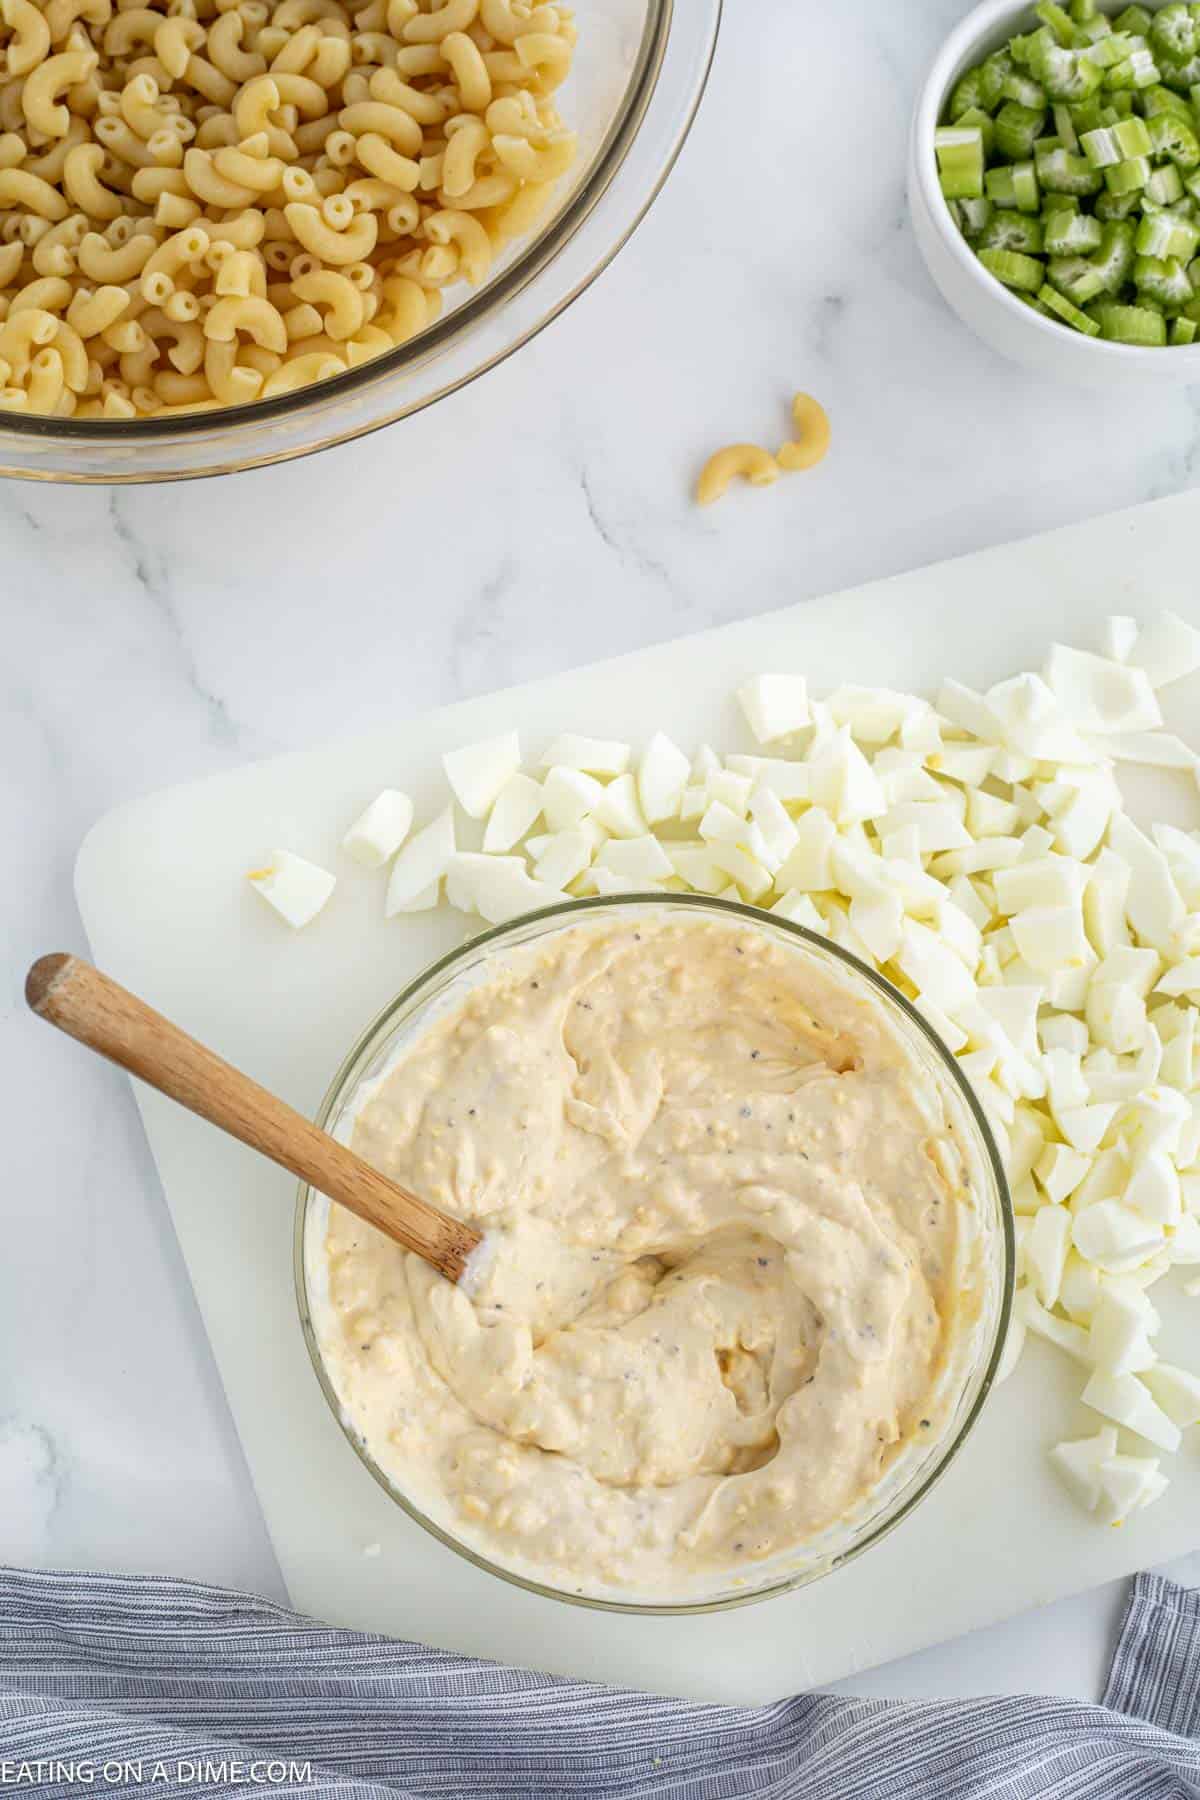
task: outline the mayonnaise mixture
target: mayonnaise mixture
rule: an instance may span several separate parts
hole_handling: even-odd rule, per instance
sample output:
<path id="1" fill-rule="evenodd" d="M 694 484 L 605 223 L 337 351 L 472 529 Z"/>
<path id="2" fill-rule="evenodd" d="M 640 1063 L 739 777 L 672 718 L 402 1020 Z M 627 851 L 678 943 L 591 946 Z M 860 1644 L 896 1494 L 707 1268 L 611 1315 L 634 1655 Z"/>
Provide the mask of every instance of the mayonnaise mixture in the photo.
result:
<path id="1" fill-rule="evenodd" d="M 920 1075 L 876 998 L 825 971 L 815 958 L 743 925 L 660 917 L 645 922 L 575 926 L 512 956 L 429 1030 L 360 1102 L 351 1143 L 371 1163 L 443 1208 L 485 1226 L 498 1254 L 473 1299 L 345 1211 L 332 1207 L 324 1249 L 328 1302 L 318 1329 L 328 1369 L 347 1414 L 376 1462 L 418 1506 L 491 1559 L 561 1588 L 663 1596 L 756 1582 L 763 1562 L 799 1548 L 861 1501 L 903 1448 L 939 1426 L 937 1384 L 961 1316 L 964 1194 L 941 1098 Z"/>

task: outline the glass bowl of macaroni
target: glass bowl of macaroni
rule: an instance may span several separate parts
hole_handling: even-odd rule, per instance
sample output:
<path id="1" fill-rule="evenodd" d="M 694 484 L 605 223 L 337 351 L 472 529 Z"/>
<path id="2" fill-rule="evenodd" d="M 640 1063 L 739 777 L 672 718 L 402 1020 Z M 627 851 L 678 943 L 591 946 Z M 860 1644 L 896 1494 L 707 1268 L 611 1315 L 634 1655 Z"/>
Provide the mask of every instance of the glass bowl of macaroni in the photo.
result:
<path id="1" fill-rule="evenodd" d="M 218 474 L 284 461 L 359 437 L 431 405 L 516 352 L 589 286 L 633 233 L 669 174 L 697 111 L 714 51 L 722 0 L 616 0 L 575 10 L 520 0 L 214 0 L 157 13 L 95 0 L 84 8 L 10 0 L 0 37 L 10 79 L 0 98 L 0 475 L 89 483 L 149 482 Z"/>
<path id="2" fill-rule="evenodd" d="M 319 1112 L 318 1123 L 380 1164 L 389 1167 L 373 1123 L 370 1147 L 355 1135 L 363 1112 L 402 1062 L 404 1065 L 403 1104 L 408 1118 L 425 1117 L 431 1099 L 413 1091 L 410 1056 L 433 1041 L 440 1095 L 456 1106 L 445 1038 L 436 1033 L 464 1016 L 462 1009 L 473 997 L 486 996 L 498 976 L 511 978 L 515 969 L 525 984 L 528 958 L 553 953 L 581 930 L 641 933 L 693 929 L 724 932 L 727 948 L 753 933 L 756 951 L 802 968 L 829 991 L 834 991 L 863 1027 L 862 1045 L 879 1041 L 870 1037 L 875 1029 L 894 1045 L 901 1069 L 919 1098 L 915 1141 L 941 1170 L 940 1152 L 945 1145 L 950 1187 L 956 1201 L 952 1254 L 944 1264 L 945 1310 L 939 1324 L 941 1348 L 930 1365 L 929 1386 L 921 1389 L 919 1429 L 904 1434 L 882 1454 L 882 1470 L 847 1510 L 841 1511 L 824 1529 L 779 1553 L 734 1559 L 737 1568 L 708 1569 L 685 1582 L 614 1582 L 595 1567 L 549 1569 L 541 1551 L 541 1527 L 534 1527 L 498 1548 L 476 1522 L 475 1495 L 443 1488 L 446 1468 L 468 1468 L 468 1487 L 477 1487 L 477 1466 L 457 1445 L 441 1452 L 435 1477 L 421 1467 L 415 1444 L 429 1444 L 424 1425 L 416 1424 L 416 1365 L 399 1350 L 390 1319 L 385 1325 L 376 1317 L 379 1293 L 405 1290 L 405 1276 L 389 1265 L 371 1284 L 356 1247 L 348 1259 L 340 1226 L 350 1235 L 362 1228 L 305 1184 L 300 1184 L 294 1230 L 294 1281 L 305 1342 L 325 1398 L 351 1447 L 390 1498 L 429 1533 L 482 1570 L 530 1591 L 581 1606 L 648 1614 L 708 1612 L 776 1596 L 814 1581 L 870 1548 L 918 1506 L 967 1440 L 993 1384 L 1007 1334 L 1014 1281 L 1014 1219 L 1001 1160 L 975 1095 L 951 1054 L 918 1011 L 882 977 L 835 944 L 741 903 L 684 895 L 581 899 L 485 932 L 429 967 L 368 1026 L 337 1072 Z M 520 1279 L 551 1278 L 543 1284 L 553 1291 L 558 1275 L 518 1237 Z M 496 1518 L 521 1513 L 535 1499 L 539 1472 L 528 1490 L 501 1499 Z M 430 1416 L 440 1422 L 461 1403 L 455 1386 L 437 1389 Z M 511 1064 L 505 1067 L 496 1104 L 519 1109 L 522 1102 Z M 479 1014 L 469 1014 L 466 1059 L 474 1066 L 478 1043 L 491 1029 Z M 697 963 L 701 986 L 718 982 L 717 961 L 708 942 Z M 450 1289 L 428 1297 L 433 1319 L 450 1317 L 449 1303 L 463 1304 Z M 572 1458 L 534 1450 L 549 1466 L 578 1478 Z M 678 1370 L 692 1359 L 684 1343 L 682 1359 L 664 1363 L 665 1349 L 652 1352 L 661 1360 L 657 1382 L 665 1384 L 667 1367 Z M 488 1415 L 467 1413 L 471 1437 L 464 1442 L 492 1437 L 482 1422 Z M 936 1109 L 938 1154 L 934 1155 L 920 1122 Z M 381 1382 L 377 1406 L 365 1407 L 362 1379 Z M 505 1288 L 508 1310 L 482 1315 L 510 1330 L 512 1294 Z M 587 1217 L 603 1211 L 605 1196 L 589 1187 Z M 896 1325 L 906 1348 L 904 1360 L 917 1356 L 908 1328 Z M 675 1543 L 678 1521 L 667 1526 L 667 1535 L 637 1541 Z M 725 1224 L 695 1242 L 724 1244 Z M 752 980 L 745 961 L 733 964 L 735 982 Z M 346 1347 L 365 1354 L 357 1370 L 346 1364 Z M 584 1529 L 567 1534 L 571 1543 L 590 1545 Z M 751 1459 L 745 1468 L 783 1474 Z M 571 1264 L 571 1305 L 579 1277 Z M 635 1502 L 658 1489 L 631 1490 Z M 485 1308 L 495 1304 L 474 1291 L 474 1301 Z M 681 1302 L 690 1315 L 695 1289 Z M 589 1253 L 600 1242 L 585 1233 Z M 345 1294 L 352 1299 L 352 1317 L 346 1317 Z M 494 1392 L 495 1372 L 488 1374 L 488 1392 Z M 504 1432 L 500 1451 L 513 1446 Z M 711 1497 L 698 1516 L 708 1517 Z M 546 996 L 528 997 L 536 1007 Z M 540 1095 L 550 1079 L 536 1083 Z"/>

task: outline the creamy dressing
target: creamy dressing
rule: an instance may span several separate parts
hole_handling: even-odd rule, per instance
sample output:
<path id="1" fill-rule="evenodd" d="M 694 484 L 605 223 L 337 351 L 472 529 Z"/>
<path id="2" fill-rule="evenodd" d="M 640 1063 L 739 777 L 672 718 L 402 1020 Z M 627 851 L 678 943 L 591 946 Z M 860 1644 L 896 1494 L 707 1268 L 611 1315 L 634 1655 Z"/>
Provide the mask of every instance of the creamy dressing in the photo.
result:
<path id="1" fill-rule="evenodd" d="M 878 1000 L 808 955 L 743 925 L 659 919 L 572 927 L 511 956 L 425 1033 L 358 1105 L 351 1143 L 367 1160 L 445 1209 L 485 1226 L 497 1253 L 472 1297 L 344 1211 L 331 1207 L 323 1250 L 328 1301 L 317 1327 L 327 1367 L 347 1416 L 380 1468 L 422 1509 L 485 1556 L 559 1587 L 662 1595 L 755 1582 L 765 1561 L 799 1550 L 868 1496 L 897 1456 L 940 1425 L 939 1379 L 961 1321 L 962 1190 L 947 1118 Z"/>

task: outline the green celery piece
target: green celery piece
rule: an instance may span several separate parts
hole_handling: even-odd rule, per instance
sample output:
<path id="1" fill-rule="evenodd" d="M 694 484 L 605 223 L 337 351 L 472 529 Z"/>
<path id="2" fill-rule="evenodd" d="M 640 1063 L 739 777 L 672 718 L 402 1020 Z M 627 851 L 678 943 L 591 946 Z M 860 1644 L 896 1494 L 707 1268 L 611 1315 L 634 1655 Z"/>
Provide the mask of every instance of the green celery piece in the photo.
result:
<path id="1" fill-rule="evenodd" d="M 1141 90 L 1159 83 L 1161 79 L 1168 78 L 1160 68 L 1149 49 L 1134 51 L 1129 57 L 1109 68 L 1104 78 L 1106 87 L 1111 91 L 1128 90 Z"/>
<path id="2" fill-rule="evenodd" d="M 1045 251 L 1054 256 L 1086 255 L 1098 249 L 1103 239 L 1102 223 L 1090 214 L 1050 210 L 1045 213 L 1043 225 L 1043 239 Z"/>
<path id="3" fill-rule="evenodd" d="M 1111 123 L 1115 124 L 1134 115 L 1137 109 L 1137 97 L 1133 90 L 1123 90 L 1108 95 L 1108 109 L 1112 116 Z"/>
<path id="4" fill-rule="evenodd" d="M 1014 252 L 984 249 L 979 252 L 979 261 L 987 270 L 1007 287 L 1036 294 L 1044 282 L 1044 265 L 1034 257 Z"/>
<path id="5" fill-rule="evenodd" d="M 1077 38 L 1075 24 L 1067 11 L 1055 0 L 1039 0 L 1034 10 L 1036 15 L 1051 32 L 1061 47 L 1068 48 L 1077 48 Z"/>
<path id="6" fill-rule="evenodd" d="M 1005 77 L 1002 88 L 1002 98 L 1010 99 L 1030 108 L 1046 107 L 1047 94 L 1040 82 L 1025 74 L 1014 66 L 1011 73 Z"/>
<path id="7" fill-rule="evenodd" d="M 1196 22 L 1190 7 L 1182 0 L 1171 0 L 1170 4 L 1164 5 L 1153 15 L 1148 34 L 1152 48 L 1160 57 L 1181 62 L 1194 54 L 1198 48 Z"/>
<path id="8" fill-rule="evenodd" d="M 1143 203 L 1143 191 L 1133 190 L 1125 195 L 1116 195 L 1106 191 L 1096 197 L 1094 205 L 1095 216 L 1106 223 L 1127 219 L 1138 211 Z"/>
<path id="9" fill-rule="evenodd" d="M 1143 5 L 1135 4 L 1123 10 L 1113 21 L 1114 31 L 1147 35 L 1153 19 L 1151 11 Z"/>
<path id="10" fill-rule="evenodd" d="M 1194 320 L 1180 315 L 1172 321 L 1170 336 L 1170 343 L 1175 346 L 1192 344 L 1196 341 L 1197 333 L 1197 326 Z"/>
<path id="11" fill-rule="evenodd" d="M 1113 127 L 1100 126 L 1084 133 L 1080 139 L 1080 146 L 1090 166 L 1097 169 L 1115 166 L 1124 158 L 1117 144 Z"/>
<path id="12" fill-rule="evenodd" d="M 1106 15 L 1098 13 L 1091 19 L 1081 24 L 1077 27 L 1081 41 L 1090 46 L 1113 34 L 1113 27 Z"/>
<path id="13" fill-rule="evenodd" d="M 1190 219 L 1165 212 L 1144 216 L 1137 229 L 1135 247 L 1138 255 L 1158 259 L 1174 259 L 1189 263 L 1200 248 L 1200 228 Z"/>
<path id="14" fill-rule="evenodd" d="M 1101 127 L 1105 122 L 1102 105 L 1098 99 L 1093 98 L 1088 100 L 1071 104 L 1069 110 L 1073 125 L 1077 134 L 1081 135 L 1086 132 Z"/>
<path id="15" fill-rule="evenodd" d="M 1094 311 L 1104 339 L 1124 344 L 1149 347 L 1165 346 L 1167 338 L 1165 319 L 1151 308 L 1118 304 L 1113 301 L 1096 304 Z"/>
<path id="16" fill-rule="evenodd" d="M 1105 180 L 1090 164 L 1085 156 L 1075 155 L 1064 149 L 1038 154 L 1035 159 L 1037 175 L 1042 187 L 1050 191 L 1081 195 L 1097 193 Z"/>
<path id="17" fill-rule="evenodd" d="M 1103 273 L 1096 268 L 1092 259 L 1084 257 L 1052 257 L 1047 264 L 1047 274 L 1050 283 L 1080 306 L 1103 295 L 1107 291 Z"/>
<path id="18" fill-rule="evenodd" d="M 979 236 L 987 227 L 993 215 L 992 203 L 985 197 L 967 197 L 957 203 L 962 219 L 961 227 L 966 237 L 973 240 Z"/>
<path id="19" fill-rule="evenodd" d="M 1155 156 L 1167 158 L 1182 170 L 1191 170 L 1200 167 L 1200 140 L 1191 124 L 1180 119 L 1170 112 L 1165 111 L 1154 115 L 1149 121 L 1148 128 Z"/>
<path id="20" fill-rule="evenodd" d="M 1144 189 L 1152 171 L 1149 159 L 1143 156 L 1129 159 L 1104 170 L 1103 179 L 1111 192 L 1118 194 Z"/>
<path id="21" fill-rule="evenodd" d="M 984 189 L 984 157 L 982 135 L 978 127 L 945 126 L 935 132 L 935 149 L 942 192 L 948 200 L 982 196 Z"/>
<path id="22" fill-rule="evenodd" d="M 1146 48 L 1146 38 L 1126 32 L 1116 31 L 1089 47 L 1089 58 L 1104 71 L 1119 62 L 1126 60 L 1137 50 Z"/>
<path id="23" fill-rule="evenodd" d="M 994 213 L 979 235 L 978 244 L 981 249 L 1010 251 L 1029 256 L 1041 256 L 1044 248 L 1044 235 L 1042 221 L 1025 214 L 1008 211 Z"/>
<path id="24" fill-rule="evenodd" d="M 1047 282 L 1039 291 L 1038 298 L 1045 309 L 1073 328 L 1089 336 L 1100 336 L 1100 325 Z"/>
<path id="25" fill-rule="evenodd" d="M 1157 84 L 1141 92 L 1141 101 L 1143 112 L 1147 120 L 1162 112 L 1170 113 L 1185 123 L 1191 125 L 1194 119 L 1192 108 L 1181 94 L 1161 84 Z"/>
<path id="26" fill-rule="evenodd" d="M 1012 58 L 1002 50 L 991 54 L 978 69 L 980 84 L 980 98 L 978 103 L 991 112 L 997 110 L 1005 97 L 1003 84 L 1014 69 Z"/>
<path id="27" fill-rule="evenodd" d="M 1188 318 L 1200 325 L 1200 299 L 1196 299 L 1185 304 L 1180 310 L 1180 316 Z M 1198 284 L 1194 281 L 1193 286 L 1197 288 Z"/>
<path id="28" fill-rule="evenodd" d="M 1151 129 L 1144 119 L 1136 116 L 1121 119 L 1111 128 L 1114 140 L 1124 159 L 1150 155 L 1154 147 Z"/>
<path id="29" fill-rule="evenodd" d="M 1104 74 L 1095 54 L 1096 45 L 1084 50 L 1068 50 L 1054 43 L 1040 42 L 1031 61 L 1031 72 L 1047 96 L 1053 101 L 1078 102 L 1099 91 Z"/>
<path id="30" fill-rule="evenodd" d="M 1098 10 L 1097 0 L 1071 0 L 1070 9 L 1070 15 L 1073 22 L 1078 26 L 1090 23 L 1102 16 Z"/>
<path id="31" fill-rule="evenodd" d="M 1135 258 L 1135 227 L 1129 219 L 1105 223 L 1101 245 L 1091 259 L 1093 267 L 1103 280 L 1105 293 L 1115 296 L 1131 275 Z"/>
<path id="32" fill-rule="evenodd" d="M 1024 213 L 1037 213 L 1040 205 L 1040 189 L 1036 172 L 1035 164 L 1031 159 L 1011 164 L 1014 195 L 1017 208 Z"/>
<path id="33" fill-rule="evenodd" d="M 947 108 L 947 117 L 951 123 L 957 123 L 963 114 L 970 111 L 986 111 L 983 92 L 982 71 L 978 66 L 965 72 L 952 91 Z"/>
<path id="34" fill-rule="evenodd" d="M 1010 290 L 1013 298 L 1039 314 L 1048 317 L 1052 316 L 1041 301 L 1039 295 L 1024 290 Z"/>
<path id="35" fill-rule="evenodd" d="M 1023 68 L 1027 68 L 1036 43 L 1037 33 L 1012 36 L 1005 48 L 1013 62 Z"/>
<path id="36" fill-rule="evenodd" d="M 1196 297 L 1192 284 L 1182 263 L 1176 258 L 1163 259 L 1147 256 L 1137 256 L 1134 267 L 1134 281 L 1140 299 L 1147 298 L 1158 301 L 1165 307 L 1177 309 Z"/>
<path id="37" fill-rule="evenodd" d="M 1174 204 L 1183 198 L 1185 191 L 1182 174 L 1174 164 L 1168 163 L 1154 170 L 1144 190 L 1145 197 L 1160 205 L 1166 206 Z"/>
<path id="38" fill-rule="evenodd" d="M 998 153 L 1012 162 L 1030 157 L 1046 119 L 1045 111 L 1026 107 L 1015 101 L 1007 100 L 1001 107 L 995 118 L 995 146 Z"/>
<path id="39" fill-rule="evenodd" d="M 962 113 L 954 122 L 958 127 L 977 127 L 981 132 L 985 161 L 991 158 L 994 149 L 995 137 L 995 122 L 991 116 L 981 108 L 972 108 Z"/>
<path id="40" fill-rule="evenodd" d="M 998 167 L 985 171 L 984 183 L 986 196 L 996 208 L 1017 208 L 1017 200 L 1011 167 Z"/>
<path id="41" fill-rule="evenodd" d="M 1162 60 L 1162 81 L 1168 86 L 1181 94 L 1190 94 L 1191 88 L 1200 82 L 1200 52 L 1185 60 L 1177 61 Z"/>
<path id="42" fill-rule="evenodd" d="M 1184 176 L 1184 187 L 1190 197 L 1194 200 L 1200 201 L 1200 171 L 1193 171 Z"/>
<path id="43" fill-rule="evenodd" d="M 1048 193 L 1044 196 L 1043 209 L 1043 215 L 1048 216 L 1051 211 L 1058 211 L 1074 215 L 1080 214 L 1081 204 L 1078 197 L 1059 193 Z"/>
<path id="44" fill-rule="evenodd" d="M 1065 103 L 1057 102 L 1053 108 L 1054 128 L 1061 145 L 1076 154 L 1079 149 L 1079 141 L 1071 115 L 1071 110 Z"/>

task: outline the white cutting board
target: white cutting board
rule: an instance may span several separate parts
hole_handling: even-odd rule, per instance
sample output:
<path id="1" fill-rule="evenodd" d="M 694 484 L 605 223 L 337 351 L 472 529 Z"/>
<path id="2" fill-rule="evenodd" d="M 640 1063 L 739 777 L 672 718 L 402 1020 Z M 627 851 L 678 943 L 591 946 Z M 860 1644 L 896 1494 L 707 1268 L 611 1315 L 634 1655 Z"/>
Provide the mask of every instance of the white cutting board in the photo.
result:
<path id="1" fill-rule="evenodd" d="M 1185 495 L 477 700 L 380 732 L 141 799 L 101 820 L 84 843 L 76 872 L 79 902 L 97 962 L 250 1073 L 310 1113 L 357 1032 L 420 966 L 465 935 L 463 920 L 448 913 L 384 922 L 381 883 L 338 855 L 340 833 L 383 784 L 408 789 L 424 811 L 443 793 L 438 757 L 453 746 L 517 724 L 530 751 L 561 728 L 641 740 L 661 726 L 684 744 L 744 745 L 745 731 L 727 696 L 737 681 L 763 668 L 803 671 L 819 691 L 846 680 L 931 691 L 946 672 L 981 686 L 1040 662 L 1052 637 L 1097 648 L 1104 614 L 1172 607 L 1199 622 L 1200 495 Z M 1172 1464 L 1173 1485 L 1164 1501 L 1119 1531 L 1095 1526 L 1065 1498 L 1048 1470 L 1044 1450 L 1063 1435 L 1099 1423 L 1077 1404 L 1080 1373 L 1039 1343 L 996 1395 L 960 1458 L 923 1507 L 863 1559 L 808 1589 L 730 1613 L 676 1620 L 603 1614 L 536 1597 L 480 1572 L 439 1544 L 389 1502 L 342 1438 L 314 1379 L 298 1325 L 292 1282 L 293 1182 L 140 1086 L 137 1099 L 280 1563 L 296 1607 L 325 1619 L 553 1671 L 717 1701 L 755 1704 L 802 1690 L 1200 1546 L 1200 1455 L 1195 1441 Z M 270 846 L 290 847 L 341 874 L 328 910 L 300 937 L 283 929 L 242 880 Z M 1155 776 L 1145 812 L 1186 825 L 1200 824 L 1200 795 L 1187 777 Z M 1170 1294 L 1163 1348 L 1180 1356 L 1200 1342 L 1200 1307 Z M 1165 695 L 1173 727 L 1200 745 L 1200 680 Z"/>

